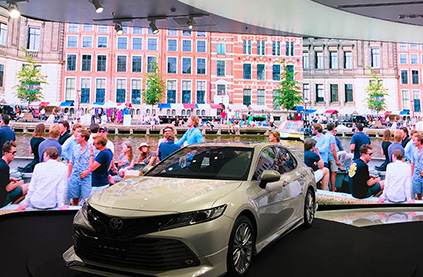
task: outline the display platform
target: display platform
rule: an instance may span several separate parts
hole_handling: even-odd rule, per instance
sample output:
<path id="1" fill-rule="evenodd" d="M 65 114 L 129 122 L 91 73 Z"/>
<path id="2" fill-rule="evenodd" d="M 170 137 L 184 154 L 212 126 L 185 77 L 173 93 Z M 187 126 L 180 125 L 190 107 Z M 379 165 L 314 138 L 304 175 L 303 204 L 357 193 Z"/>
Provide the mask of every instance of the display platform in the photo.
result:
<path id="1" fill-rule="evenodd" d="M 414 222 L 361 227 L 357 227 L 317 218 L 312 228 L 295 230 L 263 250 L 255 259 L 248 276 L 385 276 L 423 276 L 423 241 L 420 236 L 423 232 L 423 222 Z M 1 253 L 0 266 L 2 276 L 27 276 L 42 277 L 93 276 L 88 274 L 68 269 L 62 261 L 62 254 L 72 243 L 72 221 L 75 211 L 42 211 L 32 212 L 28 212 L 7 214 L 0 216 L 0 237 Z"/>

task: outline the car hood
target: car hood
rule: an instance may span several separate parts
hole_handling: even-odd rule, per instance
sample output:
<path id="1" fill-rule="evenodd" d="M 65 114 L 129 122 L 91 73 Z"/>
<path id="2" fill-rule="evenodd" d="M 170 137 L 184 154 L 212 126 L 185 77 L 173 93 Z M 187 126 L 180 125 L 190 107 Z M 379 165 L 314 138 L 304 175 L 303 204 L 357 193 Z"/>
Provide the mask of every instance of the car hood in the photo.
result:
<path id="1" fill-rule="evenodd" d="M 138 177 L 131 179 L 127 179 L 95 194 L 89 199 L 89 204 L 93 206 L 101 206 L 102 210 L 117 209 L 121 209 L 150 212 L 155 214 L 183 212 L 210 208 L 216 200 L 237 188 L 243 181 L 210 180 L 196 179 L 162 178 L 156 177 Z"/>

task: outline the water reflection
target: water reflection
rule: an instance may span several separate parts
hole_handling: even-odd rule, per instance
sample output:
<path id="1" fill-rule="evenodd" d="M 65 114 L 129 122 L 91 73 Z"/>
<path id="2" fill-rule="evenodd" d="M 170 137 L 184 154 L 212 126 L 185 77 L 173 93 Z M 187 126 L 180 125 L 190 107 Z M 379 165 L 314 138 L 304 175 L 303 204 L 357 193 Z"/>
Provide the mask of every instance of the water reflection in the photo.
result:
<path id="1" fill-rule="evenodd" d="M 129 140 L 132 144 L 135 152 L 136 157 L 139 154 L 138 147 L 142 141 L 149 144 L 152 150 L 156 151 L 158 142 L 158 140 L 163 136 L 159 135 L 144 135 L 140 134 L 130 135 L 126 134 L 122 135 L 109 134 L 108 138 L 113 141 L 115 148 L 115 158 L 117 158 L 122 149 L 122 143 Z M 205 135 L 205 142 L 267 142 L 269 137 L 262 135 L 242 135 L 238 136 L 232 135 Z M 29 153 L 29 142 L 31 138 L 31 134 L 18 133 L 16 134 L 17 140 L 17 156 L 25 156 L 23 157 L 31 156 Z M 303 143 L 300 141 L 295 141 L 283 140 L 282 144 L 290 149 L 303 159 Z M 179 139 L 183 134 L 178 134 Z"/>

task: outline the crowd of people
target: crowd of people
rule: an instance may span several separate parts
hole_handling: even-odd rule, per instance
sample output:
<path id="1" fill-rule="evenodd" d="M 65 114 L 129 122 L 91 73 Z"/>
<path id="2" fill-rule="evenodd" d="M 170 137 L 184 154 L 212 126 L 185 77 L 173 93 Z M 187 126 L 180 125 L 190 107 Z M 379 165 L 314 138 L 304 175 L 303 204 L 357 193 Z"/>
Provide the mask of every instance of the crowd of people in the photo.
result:
<path id="1" fill-rule="evenodd" d="M 81 124 L 74 124 L 71 134 L 68 121 L 50 124 L 47 138 L 45 138 L 45 127 L 44 123 L 37 124 L 30 142 L 30 151 L 35 157 L 24 167 L 19 167 L 18 171 L 26 173 L 32 171 L 31 183 L 24 183 L 20 178 L 10 177 L 10 163 L 14 160 L 16 153 L 16 137 L 13 130 L 8 126 L 10 118 L 5 114 L 1 119 L 0 138 L 2 156 L 0 163 L 0 207 L 13 203 L 21 203 L 16 210 L 21 211 L 29 207 L 40 209 L 58 208 L 63 210 L 68 209 L 70 205 L 80 205 L 95 192 L 114 184 L 115 182 L 127 177 L 141 174 L 141 168 L 145 166 L 151 166 L 170 155 L 184 145 L 203 142 L 204 138 L 201 131 L 197 128 L 200 121 L 197 116 L 191 115 L 187 122 L 188 129 L 180 139 L 176 139 L 174 126 L 170 125 L 164 126 L 163 137 L 157 145 L 157 151 L 153 151 L 145 141 L 138 146 L 139 154 L 136 158 L 131 141 L 124 142 L 117 160 L 114 159 L 114 143 L 108 139 L 108 131 L 107 126 L 102 126 L 96 123 L 92 123 L 87 131 Z M 134 169 L 138 163 L 138 170 Z"/>
<path id="2" fill-rule="evenodd" d="M 416 199 L 421 200 L 423 191 L 423 158 L 422 154 L 423 144 L 423 136 L 416 130 L 411 131 L 410 139 L 408 127 L 403 127 L 393 130 L 385 129 L 381 149 L 382 154 L 385 159 L 381 164 L 375 167 L 375 175 L 368 167 L 373 155 L 372 144 L 369 136 L 363 132 L 364 128 L 363 124 L 358 123 L 355 132 L 350 141 L 350 154 L 343 150 L 341 142 L 337 136 L 335 124 L 330 122 L 326 125 L 327 131 L 325 135 L 321 124 L 313 123 L 311 131 L 314 136 L 305 140 L 304 145 L 305 151 L 304 155 L 305 163 L 313 169 L 316 181 L 323 190 L 339 191 L 340 187 L 336 187 L 336 177 L 338 170 L 345 170 L 344 166 L 346 161 L 351 160 L 347 175 L 348 189 L 352 196 L 360 199 L 374 196 L 379 198 L 379 203 L 388 202 L 412 202 Z M 386 170 L 385 180 L 381 180 L 377 173 Z"/>

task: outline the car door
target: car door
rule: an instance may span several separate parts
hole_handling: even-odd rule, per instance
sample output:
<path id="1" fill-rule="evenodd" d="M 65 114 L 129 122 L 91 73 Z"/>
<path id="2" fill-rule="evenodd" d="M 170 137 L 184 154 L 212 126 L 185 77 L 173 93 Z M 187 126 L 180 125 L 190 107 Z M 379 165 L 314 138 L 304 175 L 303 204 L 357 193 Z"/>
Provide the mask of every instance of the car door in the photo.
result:
<path id="1" fill-rule="evenodd" d="M 264 170 L 278 170 L 278 159 L 275 147 L 268 146 L 262 150 L 258 157 L 253 177 L 253 187 L 254 195 L 252 195 L 252 200 L 257 208 L 259 217 L 258 220 L 258 241 L 268 237 L 278 231 L 291 217 L 292 211 L 289 211 L 289 203 L 286 202 L 290 197 L 291 193 L 289 192 L 290 186 L 287 186 L 286 178 L 281 178 L 279 181 L 267 183 L 265 188 L 259 188 L 260 176 Z"/>

